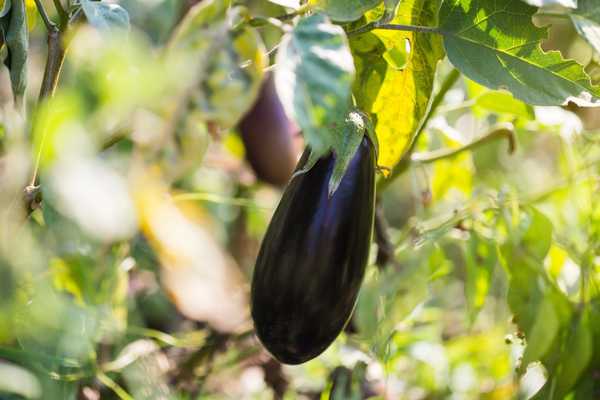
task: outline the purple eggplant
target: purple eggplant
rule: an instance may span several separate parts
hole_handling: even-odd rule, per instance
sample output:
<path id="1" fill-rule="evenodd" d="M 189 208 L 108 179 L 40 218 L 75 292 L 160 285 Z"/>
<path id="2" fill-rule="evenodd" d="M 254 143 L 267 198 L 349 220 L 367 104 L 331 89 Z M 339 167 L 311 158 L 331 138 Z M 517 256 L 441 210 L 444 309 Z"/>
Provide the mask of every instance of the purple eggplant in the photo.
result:
<path id="1" fill-rule="evenodd" d="M 259 95 L 255 104 L 240 122 L 239 127 L 246 152 L 246 157 L 258 178 L 275 186 L 283 186 L 289 181 L 297 161 L 297 154 L 293 139 L 298 130 L 293 123 L 286 115 L 275 88 L 273 76 L 269 75 L 264 82 Z"/>
<path id="2" fill-rule="evenodd" d="M 299 364 L 318 356 L 332 343 L 347 323 L 355 305 L 367 263 L 374 216 L 375 152 L 370 140 L 365 136 L 348 166 L 339 186 L 332 196 L 328 196 L 328 187 L 336 157 L 332 154 L 318 160 L 314 166 L 306 172 L 295 175 L 285 190 L 263 240 L 254 271 L 251 296 L 252 315 L 258 337 L 269 352 L 280 361 L 287 364 Z M 301 158 L 297 170 L 301 170 L 308 158 L 307 151 Z"/>

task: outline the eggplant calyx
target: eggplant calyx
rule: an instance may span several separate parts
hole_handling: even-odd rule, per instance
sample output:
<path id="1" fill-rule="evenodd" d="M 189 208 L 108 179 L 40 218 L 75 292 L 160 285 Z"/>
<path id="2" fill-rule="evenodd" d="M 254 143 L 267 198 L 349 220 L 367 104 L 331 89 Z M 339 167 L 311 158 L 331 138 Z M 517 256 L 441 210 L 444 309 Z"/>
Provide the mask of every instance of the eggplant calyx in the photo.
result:
<path id="1" fill-rule="evenodd" d="M 328 186 L 328 196 L 331 198 L 339 186 L 350 162 L 353 158 L 362 141 L 365 134 L 372 140 L 372 125 L 367 115 L 355 109 L 350 111 L 340 128 L 336 130 L 335 135 L 336 140 L 334 154 L 335 152 L 335 162 Z"/>

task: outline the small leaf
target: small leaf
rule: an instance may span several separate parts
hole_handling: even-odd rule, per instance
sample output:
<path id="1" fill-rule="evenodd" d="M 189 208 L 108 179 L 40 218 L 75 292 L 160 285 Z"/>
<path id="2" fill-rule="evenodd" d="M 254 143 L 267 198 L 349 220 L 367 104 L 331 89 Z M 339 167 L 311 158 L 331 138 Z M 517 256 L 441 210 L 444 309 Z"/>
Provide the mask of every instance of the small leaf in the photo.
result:
<path id="1" fill-rule="evenodd" d="M 355 71 L 352 58 L 343 29 L 339 26 L 332 24 L 324 14 L 315 14 L 300 20 L 292 32 L 285 35 L 281 42 L 277 57 L 275 76 L 276 88 L 286 111 L 299 125 L 313 153 L 322 156 L 334 145 L 334 138 L 331 132 L 331 124 L 344 119 L 349 108 L 352 83 Z"/>
<path id="2" fill-rule="evenodd" d="M 328 15 L 332 20 L 342 22 L 350 22 L 359 19 L 367 11 L 375 7 L 383 1 L 381 0 L 310 0 L 309 2 L 317 9 Z"/>
<path id="3" fill-rule="evenodd" d="M 105 3 L 100 1 L 82 0 L 81 1 L 82 8 L 90 24 L 96 28 L 102 30 L 106 30 L 116 28 L 125 29 L 129 29 L 130 25 L 129 16 L 128 12 L 119 5 L 111 3 Z"/>
<path id="4" fill-rule="evenodd" d="M 358 107 L 369 114 L 373 121 L 379 145 L 378 166 L 390 171 L 400 159 L 410 144 L 427 110 L 433 87 L 435 71 L 439 60 L 443 58 L 443 51 L 441 37 L 432 34 L 383 30 L 375 31 L 351 37 L 351 46 L 357 71 L 357 77 L 354 83 L 353 92 L 358 102 Z M 435 26 L 439 0 L 405 0 L 399 4 L 391 23 L 430 26 Z M 408 47 L 406 65 L 401 69 L 389 61 L 395 48 L 399 51 Z M 366 22 L 372 22 L 378 19 L 379 15 L 371 15 Z M 387 59 L 383 56 L 387 53 Z"/>
<path id="5" fill-rule="evenodd" d="M 491 89 L 506 88 L 517 98 L 534 105 L 563 105 L 571 101 L 581 106 L 600 106 L 600 88 L 593 86 L 583 67 L 573 60 L 564 60 L 558 51 L 544 52 L 539 45 L 546 36 L 546 29 L 534 27 L 531 18 L 537 9 L 521 2 L 511 2 L 509 7 L 503 2 L 492 0 L 450 0 L 444 2 L 440 10 L 440 27 L 444 33 L 444 44 L 449 58 L 453 65 L 471 79 Z"/>
<path id="6" fill-rule="evenodd" d="M 570 17 L 577 31 L 594 49 L 600 55 L 600 8 L 596 0 L 579 0 L 577 8 L 570 13 Z"/>

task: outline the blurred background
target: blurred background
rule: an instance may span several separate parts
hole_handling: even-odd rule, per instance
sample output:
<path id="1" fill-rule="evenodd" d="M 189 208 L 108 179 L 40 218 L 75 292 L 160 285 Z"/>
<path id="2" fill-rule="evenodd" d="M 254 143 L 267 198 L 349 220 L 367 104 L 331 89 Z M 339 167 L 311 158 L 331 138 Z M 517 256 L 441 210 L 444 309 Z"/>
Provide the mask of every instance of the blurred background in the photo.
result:
<path id="1" fill-rule="evenodd" d="M 555 295 L 577 304 L 588 291 L 596 314 L 600 308 L 599 281 L 600 210 L 597 205 L 600 179 L 600 114 L 593 109 L 527 106 L 506 92 L 492 91 L 458 76 L 415 146 L 415 154 L 404 173 L 378 193 L 379 233 L 372 247 L 370 265 L 350 327 L 318 358 L 300 366 L 281 366 L 266 353 L 254 336 L 248 308 L 249 281 L 262 236 L 303 147 L 301 133 L 282 111 L 269 70 L 281 32 L 268 24 L 259 28 L 265 60 L 248 45 L 239 54 L 255 61 L 242 72 L 255 78 L 214 99 L 208 83 L 198 92 L 196 68 L 209 68 L 169 43 L 180 20 L 195 0 L 124 0 L 119 3 L 129 14 L 131 30 L 113 35 L 78 23 L 67 34 L 69 48 L 56 96 L 35 109 L 46 55 L 46 32 L 32 1 L 26 0 L 31 39 L 25 109 L 36 112 L 30 119 L 14 109 L 7 69 L 0 67 L 0 399 L 409 399 L 527 399 L 546 382 L 545 366 L 535 362 L 523 365 L 524 339 L 513 318 L 512 303 L 507 283 L 516 258 L 497 248 L 509 242 L 517 230 L 534 245 L 547 247 L 539 263 L 547 279 L 559 289 Z M 598 83 L 600 76 L 600 58 L 566 20 L 537 18 L 537 24 L 553 23 L 546 46 L 581 62 Z M 285 9 L 265 0 L 248 0 L 250 15 L 271 17 L 285 14 Z M 36 167 L 42 187 L 36 197 L 23 208 L 22 192 Z M 458 148 L 500 130 L 470 150 L 437 159 L 435 151 Z M 219 56 L 210 74 L 237 73 L 234 60 Z M 598 397 L 598 357 L 589 363 L 590 400 Z M 437 88 L 454 73 L 447 61 L 439 66 Z M 244 95 L 258 98 L 250 112 L 234 105 Z M 218 115 L 211 106 L 220 102 L 232 103 L 230 114 Z M 553 330 L 552 318 L 545 318 L 540 335 Z M 226 121 L 237 112 L 246 116 L 232 126 Z M 536 285 L 522 274 L 525 289 Z"/>

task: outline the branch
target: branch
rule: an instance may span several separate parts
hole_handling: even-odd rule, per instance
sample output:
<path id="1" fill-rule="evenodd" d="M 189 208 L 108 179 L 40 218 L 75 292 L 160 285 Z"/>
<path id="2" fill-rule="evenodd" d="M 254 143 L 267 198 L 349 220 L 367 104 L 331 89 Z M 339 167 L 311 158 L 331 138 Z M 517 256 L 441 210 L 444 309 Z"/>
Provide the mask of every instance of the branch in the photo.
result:
<path id="1" fill-rule="evenodd" d="M 61 30 L 63 28 L 68 24 L 69 18 L 68 14 L 62 4 L 60 0 L 53 0 L 54 5 L 59 17 Z"/>
<path id="2" fill-rule="evenodd" d="M 499 124 L 491 129 L 490 131 L 471 143 L 455 149 L 442 149 L 429 152 L 412 154 L 411 161 L 424 164 L 431 163 L 440 160 L 454 157 L 462 153 L 482 146 L 490 142 L 496 141 L 500 139 L 507 139 L 509 146 L 509 153 L 513 153 L 516 148 L 516 140 L 513 127 L 511 124 Z"/>
<path id="3" fill-rule="evenodd" d="M 43 5 L 40 0 L 35 0 L 36 7 L 40 15 L 47 30 L 50 31 L 57 28 L 55 24 L 50 19 Z"/>
<path id="4" fill-rule="evenodd" d="M 533 15 L 535 16 L 533 17 L 550 18 L 568 19 L 570 18 L 569 14 L 566 14 L 554 12 L 539 12 Z"/>
<path id="5" fill-rule="evenodd" d="M 42 100 L 53 96 L 57 86 L 65 54 L 65 49 L 62 42 L 62 33 L 54 23 L 51 23 L 51 25 L 47 25 L 48 31 L 48 50 L 47 59 L 42 84 L 40 89 L 39 100 Z"/>
<path id="6" fill-rule="evenodd" d="M 432 27 L 412 25 L 393 24 L 383 23 L 379 21 L 369 23 L 353 31 L 348 32 L 347 36 L 349 37 L 357 35 L 378 29 L 389 30 L 409 31 L 414 32 L 424 33 L 445 34 L 444 31 L 437 27 Z"/>
<path id="7" fill-rule="evenodd" d="M 298 9 L 290 13 L 282 15 L 275 17 L 277 19 L 281 21 L 286 21 L 292 19 L 298 15 L 302 15 L 309 11 L 311 7 L 310 3 L 306 3 L 298 8 Z"/>
<path id="8" fill-rule="evenodd" d="M 375 209 L 374 235 L 378 250 L 375 264 L 382 270 L 389 262 L 394 260 L 394 246 L 388 234 L 388 224 L 384 214 L 383 206 L 380 200 L 378 198 Z"/>
<path id="9" fill-rule="evenodd" d="M 48 46 L 47 59 L 40 91 L 39 98 L 40 102 L 49 97 L 53 96 L 57 86 L 65 54 L 65 50 L 62 41 L 62 31 L 67 27 L 61 23 L 60 29 L 55 23 L 51 21 L 43 5 L 40 0 L 35 0 L 35 4 L 47 30 L 48 34 Z M 37 157 L 30 183 L 25 189 L 25 195 L 26 209 L 30 212 L 38 206 L 41 200 L 39 197 L 39 188 L 37 184 L 41 150 Z M 58 9 L 60 16 L 62 12 Z M 61 7 L 59 0 L 56 0 Z"/>
<path id="10" fill-rule="evenodd" d="M 394 168 L 388 178 L 379 180 L 377 187 L 377 193 L 380 193 L 387 188 L 390 184 L 407 170 L 411 163 L 411 156 L 421 135 L 424 131 L 429 121 L 443 101 L 447 93 L 454 85 L 460 77 L 460 73 L 457 69 L 453 69 L 445 78 L 443 83 L 433 100 L 423 120 L 417 129 L 409 148 L 402 158 Z"/>

